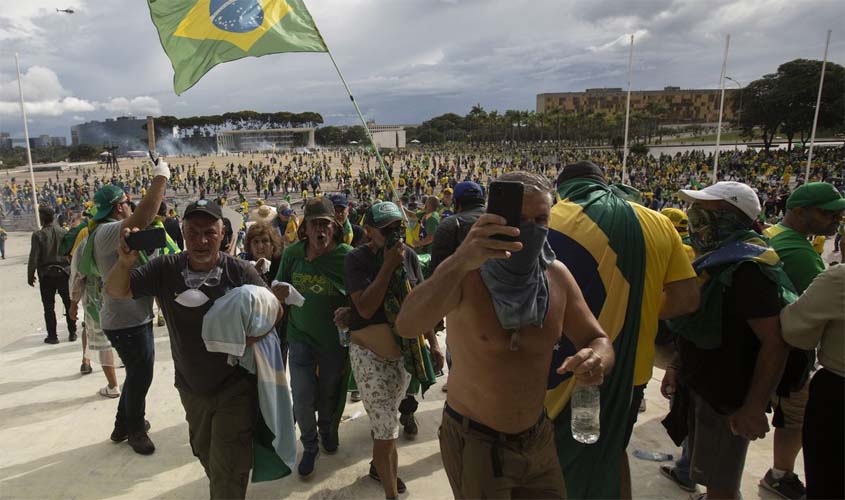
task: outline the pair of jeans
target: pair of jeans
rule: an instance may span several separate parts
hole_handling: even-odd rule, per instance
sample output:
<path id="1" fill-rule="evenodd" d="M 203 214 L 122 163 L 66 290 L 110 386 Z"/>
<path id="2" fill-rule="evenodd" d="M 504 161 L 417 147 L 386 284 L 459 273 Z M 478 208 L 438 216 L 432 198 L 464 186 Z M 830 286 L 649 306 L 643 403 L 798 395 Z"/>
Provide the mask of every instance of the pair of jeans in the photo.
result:
<path id="1" fill-rule="evenodd" d="M 682 443 L 682 454 L 675 462 L 675 475 L 681 480 L 686 483 L 694 483 L 690 477 L 690 465 L 691 459 L 688 438 L 685 438 Z"/>
<path id="2" fill-rule="evenodd" d="M 144 431 L 145 399 L 153 378 L 155 353 L 152 321 L 138 326 L 114 330 L 104 330 L 105 334 L 117 352 L 124 364 L 126 374 L 115 420 L 115 428 L 124 429 L 129 433 Z"/>
<path id="3" fill-rule="evenodd" d="M 69 333 L 76 333 L 76 322 L 67 317 L 70 305 L 69 286 L 68 277 L 65 275 L 43 275 L 39 277 L 39 286 L 42 304 L 44 309 L 44 316 L 48 338 L 57 338 L 57 321 L 55 311 L 55 296 L 57 292 L 60 296 L 64 306 Z"/>
<path id="4" fill-rule="evenodd" d="M 289 340 L 289 364 L 294 414 L 301 435 L 300 439 L 306 452 L 316 452 L 318 448 L 318 431 L 323 438 L 337 442 L 337 438 L 333 423 L 338 406 L 338 398 L 346 396 L 346 370 L 348 359 L 348 350 L 339 346 L 335 349 L 320 351 L 307 342 Z"/>

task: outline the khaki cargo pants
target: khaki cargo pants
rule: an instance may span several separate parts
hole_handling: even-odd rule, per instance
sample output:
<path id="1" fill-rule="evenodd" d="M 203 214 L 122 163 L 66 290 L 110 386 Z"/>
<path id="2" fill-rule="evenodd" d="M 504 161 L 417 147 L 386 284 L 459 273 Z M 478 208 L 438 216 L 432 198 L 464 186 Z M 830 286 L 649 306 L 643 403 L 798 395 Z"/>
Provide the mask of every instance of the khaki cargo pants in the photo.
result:
<path id="1" fill-rule="evenodd" d="M 241 499 L 245 498 L 253 457 L 253 434 L 257 418 L 257 386 L 255 380 L 245 375 L 237 375 L 229 379 L 217 393 L 205 396 L 200 396 L 180 389 L 179 393 L 185 411 L 189 428 L 190 442 L 193 453 L 200 461 L 210 482 L 210 499 Z"/>
<path id="2" fill-rule="evenodd" d="M 455 499 L 557 499 L 566 498 L 564 479 L 560 468 L 555 445 L 553 424 L 545 417 L 531 430 L 525 432 L 516 437 L 503 435 L 497 438 L 470 428 L 468 418 L 461 422 L 444 411 L 439 432 L 441 456 Z"/>

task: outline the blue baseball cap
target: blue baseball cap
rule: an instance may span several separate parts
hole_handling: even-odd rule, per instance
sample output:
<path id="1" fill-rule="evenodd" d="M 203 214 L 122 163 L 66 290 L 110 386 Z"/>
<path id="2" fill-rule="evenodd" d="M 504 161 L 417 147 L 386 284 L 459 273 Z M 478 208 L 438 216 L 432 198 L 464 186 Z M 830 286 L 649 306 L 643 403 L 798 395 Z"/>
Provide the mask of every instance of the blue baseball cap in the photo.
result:
<path id="1" fill-rule="evenodd" d="M 338 206 L 346 208 L 349 206 L 348 197 L 344 194 L 334 194 L 330 196 L 331 203 L 332 201 L 333 206 L 338 207 Z"/>
<path id="2" fill-rule="evenodd" d="M 478 183 L 470 181 L 464 181 L 459 183 L 454 187 L 453 198 L 458 201 L 471 198 L 484 199 L 484 193 L 482 188 Z"/>

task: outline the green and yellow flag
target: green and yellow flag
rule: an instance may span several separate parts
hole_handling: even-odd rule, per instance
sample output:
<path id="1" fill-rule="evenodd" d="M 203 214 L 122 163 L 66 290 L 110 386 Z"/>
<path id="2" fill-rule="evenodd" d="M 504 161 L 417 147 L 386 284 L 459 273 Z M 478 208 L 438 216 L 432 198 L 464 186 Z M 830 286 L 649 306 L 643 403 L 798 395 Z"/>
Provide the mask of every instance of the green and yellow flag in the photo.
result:
<path id="1" fill-rule="evenodd" d="M 269 54 L 288 52 L 328 52 L 325 43 L 306 7 L 303 0 L 148 0 L 152 20 L 157 29 L 162 45 L 174 68 L 174 91 L 180 94 L 194 85 L 205 73 L 218 64 L 251 56 L 258 57 Z"/>

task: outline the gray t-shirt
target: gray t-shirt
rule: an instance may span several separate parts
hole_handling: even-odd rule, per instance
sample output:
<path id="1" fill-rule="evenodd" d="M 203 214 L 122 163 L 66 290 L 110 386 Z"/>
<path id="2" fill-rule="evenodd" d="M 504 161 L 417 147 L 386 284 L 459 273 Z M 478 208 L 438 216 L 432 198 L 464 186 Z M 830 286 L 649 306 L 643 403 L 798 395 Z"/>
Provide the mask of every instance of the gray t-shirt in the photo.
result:
<path id="1" fill-rule="evenodd" d="M 100 322 L 103 330 L 115 330 L 139 326 L 151 322 L 153 318 L 152 307 L 153 297 L 145 297 L 138 299 L 124 299 L 114 298 L 104 292 L 100 314 Z M 118 259 L 118 248 L 121 231 L 121 221 L 115 221 L 99 225 L 94 232 L 94 258 L 100 273 L 105 279 Z"/>

